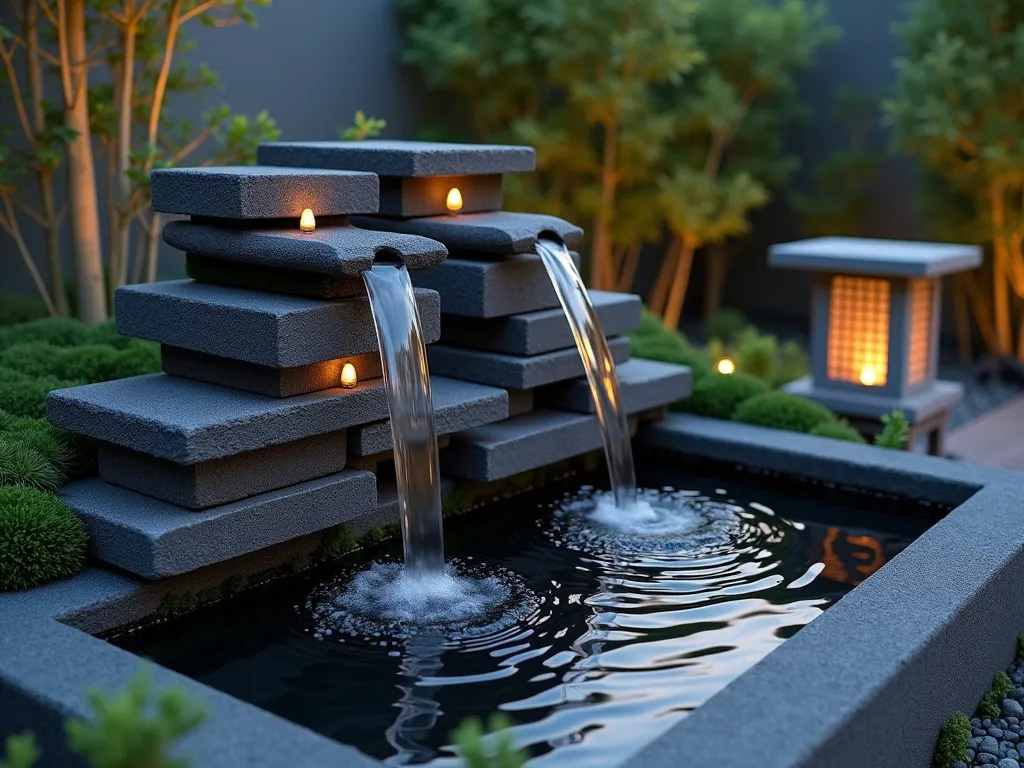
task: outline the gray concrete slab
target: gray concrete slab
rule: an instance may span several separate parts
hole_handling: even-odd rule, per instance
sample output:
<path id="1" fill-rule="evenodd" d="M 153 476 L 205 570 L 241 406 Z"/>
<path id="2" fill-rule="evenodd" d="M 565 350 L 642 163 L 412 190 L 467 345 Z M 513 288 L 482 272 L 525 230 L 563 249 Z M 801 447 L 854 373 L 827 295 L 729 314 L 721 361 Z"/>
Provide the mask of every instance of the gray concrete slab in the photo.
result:
<path id="1" fill-rule="evenodd" d="M 535 166 L 535 153 L 532 147 L 523 146 L 380 140 L 350 141 L 271 142 L 260 145 L 257 152 L 258 162 L 265 165 L 367 171 L 382 176 L 410 177 L 495 174 L 533 171 Z"/>
<path id="2" fill-rule="evenodd" d="M 530 389 L 585 375 L 584 367 L 576 347 L 529 357 L 523 357 L 451 347 L 435 344 L 428 347 L 428 359 L 431 371 L 441 375 L 512 389 Z M 617 365 L 629 359 L 629 338 L 617 337 L 608 340 L 610 350 Z"/>
<path id="3" fill-rule="evenodd" d="M 181 464 L 195 464 L 381 420 L 388 415 L 387 396 L 381 379 L 363 382 L 352 389 L 334 389 L 286 399 L 272 398 L 163 374 L 161 373 L 53 391 L 47 399 L 47 419 L 63 429 Z"/>
<path id="4" fill-rule="evenodd" d="M 189 253 L 239 263 L 309 272 L 342 278 L 357 277 L 371 266 L 375 257 L 384 256 L 400 259 L 411 270 L 437 266 L 447 255 L 446 249 L 438 242 L 414 235 L 384 233 L 348 226 L 334 226 L 318 227 L 314 232 L 300 232 L 298 228 L 244 229 L 215 226 L 209 223 L 192 221 L 172 221 L 164 227 L 163 238 L 172 247 Z"/>
<path id="5" fill-rule="evenodd" d="M 450 346 L 463 347 L 523 356 L 540 354 L 573 346 L 575 342 L 564 311 L 559 307 L 508 316 L 468 321 L 457 317 L 447 318 L 442 329 L 441 343 Z M 590 291 L 590 297 L 603 333 L 607 336 L 622 335 L 639 327 L 641 321 L 642 303 L 639 296 L 601 291 Z M 450 312 L 446 304 L 443 311 Z"/>
<path id="6" fill-rule="evenodd" d="M 462 203 L 457 212 L 465 214 L 501 210 L 503 200 L 502 177 L 498 174 L 482 175 L 454 175 L 419 177 L 381 177 L 379 215 L 402 218 L 447 215 L 452 212 L 448 207 L 450 190 L 457 189 L 459 193 L 458 200 Z"/>
<path id="7" fill-rule="evenodd" d="M 902 410 L 911 423 L 921 422 L 949 410 L 963 398 L 964 388 L 960 382 L 937 380 L 929 387 L 902 397 L 889 397 L 875 393 L 868 388 L 863 391 L 842 391 L 838 389 L 815 387 L 809 377 L 785 384 L 784 391 L 813 400 L 844 416 L 876 419 L 896 409 Z"/>
<path id="8" fill-rule="evenodd" d="M 509 412 L 509 398 L 505 390 L 470 382 L 432 375 L 431 386 L 434 409 L 435 429 L 438 435 L 446 435 L 481 425 L 505 419 Z M 352 456 L 366 457 L 392 451 L 391 419 L 379 421 L 349 429 L 348 447 Z"/>
<path id="9" fill-rule="evenodd" d="M 344 471 L 336 474 L 262 494 L 200 512 L 186 509 L 96 480 L 76 481 L 65 486 L 60 494 L 84 521 L 90 538 L 90 552 L 96 558 L 145 578 L 154 579 L 188 572 L 343 523 L 376 507 L 376 480 L 372 472 Z"/>
<path id="10" fill-rule="evenodd" d="M 100 443 L 98 447 L 99 474 L 104 481 L 187 509 L 206 509 L 339 472 L 346 466 L 346 431 L 340 430 L 196 464 L 183 465 L 107 443 Z"/>
<path id="11" fill-rule="evenodd" d="M 379 181 L 373 174 L 330 170 L 244 166 L 205 167 L 156 169 L 151 174 L 152 209 L 161 213 L 213 217 L 241 220 L 295 218 L 296 224 L 304 209 L 309 208 L 317 215 L 332 216 L 376 212 L 378 208 Z"/>
<path id="12" fill-rule="evenodd" d="M 275 368 L 287 368 L 342 359 L 380 350 L 368 296 L 333 301 L 255 292 L 244 289 L 203 283 L 192 280 L 176 280 L 119 288 L 115 297 L 116 326 L 120 333 L 194 351 Z M 431 343 L 440 337 L 440 297 L 436 292 L 417 288 L 416 297 L 425 343 Z"/>
<path id="13" fill-rule="evenodd" d="M 376 352 L 301 366 L 277 368 L 192 351 L 162 344 L 161 352 L 162 366 L 165 373 L 273 397 L 286 398 L 339 386 L 343 365 L 350 362 L 355 369 L 359 382 L 382 377 L 382 366 L 380 354 Z"/>
<path id="14" fill-rule="evenodd" d="M 435 290 L 440 294 L 443 314 L 479 318 L 498 318 L 560 307 L 559 302 L 543 264 L 537 254 L 525 254 L 500 260 L 481 260 L 465 258 L 449 258 L 436 268 L 411 273 L 411 280 L 415 286 Z M 578 254 L 572 254 L 578 265 Z M 446 326 L 455 321 L 446 320 Z"/>
<path id="15" fill-rule="evenodd" d="M 691 391 L 691 373 L 689 367 L 642 359 L 632 359 L 616 367 L 622 406 L 627 413 L 632 414 L 671 404 L 688 397 Z M 586 413 L 595 413 L 596 409 L 588 381 L 584 378 L 551 385 L 539 392 L 539 401 L 543 407 Z"/>
<path id="16" fill-rule="evenodd" d="M 417 235 L 439 241 L 450 251 L 475 252 L 502 255 L 534 253 L 539 237 L 552 235 L 571 247 L 583 238 L 583 229 L 563 220 L 549 215 L 498 211 L 409 219 L 362 216 L 353 216 L 350 223 L 360 227 L 410 235 Z"/>
<path id="17" fill-rule="evenodd" d="M 936 277 L 977 267 L 981 264 L 982 252 L 980 246 L 972 245 L 846 237 L 821 237 L 810 239 L 769 246 L 769 265 L 776 267 L 834 273 L 885 276 Z"/>
<path id="18" fill-rule="evenodd" d="M 188 277 L 201 282 L 245 288 L 252 290 L 325 299 L 339 299 L 366 295 L 365 283 L 361 277 L 337 277 L 292 269 L 247 264 L 186 253 L 185 270 Z"/>

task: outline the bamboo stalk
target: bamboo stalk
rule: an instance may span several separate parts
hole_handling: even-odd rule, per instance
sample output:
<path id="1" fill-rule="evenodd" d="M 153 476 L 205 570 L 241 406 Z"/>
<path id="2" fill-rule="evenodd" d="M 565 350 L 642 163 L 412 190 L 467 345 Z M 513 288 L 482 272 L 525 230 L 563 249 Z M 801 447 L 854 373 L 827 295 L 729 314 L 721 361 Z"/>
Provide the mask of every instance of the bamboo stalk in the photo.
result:
<path id="1" fill-rule="evenodd" d="M 696 244 L 695 237 L 685 237 L 677 261 L 671 288 L 665 308 L 663 319 L 664 326 L 671 330 L 677 330 L 679 324 L 690 277 Z"/>

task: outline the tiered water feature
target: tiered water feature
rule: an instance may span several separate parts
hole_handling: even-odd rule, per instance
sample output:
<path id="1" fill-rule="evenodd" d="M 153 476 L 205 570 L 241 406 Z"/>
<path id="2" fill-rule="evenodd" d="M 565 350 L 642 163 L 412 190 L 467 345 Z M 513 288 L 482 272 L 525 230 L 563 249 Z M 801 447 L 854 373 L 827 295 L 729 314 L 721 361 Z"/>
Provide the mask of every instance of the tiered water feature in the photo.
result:
<path id="1" fill-rule="evenodd" d="M 641 462 L 639 497 L 663 511 L 618 527 L 633 484 L 628 441 L 601 430 L 599 414 L 619 404 L 628 433 L 662 418 L 666 405 L 689 393 L 686 368 L 630 358 L 626 333 L 641 322 L 636 296 L 590 292 L 596 324 L 566 254 L 583 232 L 556 217 L 501 212 L 501 174 L 532 169 L 529 148 L 362 142 L 266 145 L 256 167 L 155 172 L 152 197 L 158 210 L 192 217 L 166 226 L 166 242 L 185 252 L 189 279 L 124 288 L 115 307 L 121 332 L 161 342 L 165 373 L 56 392 L 50 399 L 50 420 L 98 440 L 101 478 L 68 485 L 65 496 L 88 523 L 95 558 L 144 580 L 207 579 L 255 559 L 270 565 L 317 546 L 322 531 L 343 523 L 356 532 L 401 521 L 405 550 L 397 540 L 264 586 L 183 619 L 113 636 L 114 641 L 191 677 L 395 764 L 451 761 L 447 735 L 463 717 L 507 709 L 538 764 L 615 764 L 755 662 L 904 546 L 911 531 L 876 534 L 872 514 L 830 501 L 831 526 L 799 521 L 817 516 L 822 496 L 781 495 L 687 467 Z M 519 490 L 532 485 L 531 471 L 601 450 L 605 447 L 619 500 L 594 519 L 609 473 L 579 474 L 445 522 L 448 561 L 443 574 L 437 488 Z M 428 351 L 430 395 L 426 390 L 416 325 Z M 409 571 L 433 576 L 409 582 Z"/>

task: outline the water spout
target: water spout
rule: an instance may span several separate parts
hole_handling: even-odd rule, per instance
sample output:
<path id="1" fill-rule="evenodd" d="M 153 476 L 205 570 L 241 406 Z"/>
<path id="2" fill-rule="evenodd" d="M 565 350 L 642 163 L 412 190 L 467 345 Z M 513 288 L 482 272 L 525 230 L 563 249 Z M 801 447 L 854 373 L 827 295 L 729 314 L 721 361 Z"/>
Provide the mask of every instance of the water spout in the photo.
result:
<path id="1" fill-rule="evenodd" d="M 438 451 L 426 354 L 415 296 L 406 267 L 402 264 L 375 264 L 372 269 L 363 273 L 376 328 L 389 404 L 399 508 L 407 576 L 441 575 L 444 571 L 444 553 Z"/>
<path id="2" fill-rule="evenodd" d="M 582 279 L 565 245 L 552 239 L 542 237 L 538 240 L 537 249 L 567 318 L 583 363 L 596 408 L 616 507 L 622 509 L 635 507 L 636 502 L 636 481 L 627 416 L 622 405 L 613 358 Z"/>

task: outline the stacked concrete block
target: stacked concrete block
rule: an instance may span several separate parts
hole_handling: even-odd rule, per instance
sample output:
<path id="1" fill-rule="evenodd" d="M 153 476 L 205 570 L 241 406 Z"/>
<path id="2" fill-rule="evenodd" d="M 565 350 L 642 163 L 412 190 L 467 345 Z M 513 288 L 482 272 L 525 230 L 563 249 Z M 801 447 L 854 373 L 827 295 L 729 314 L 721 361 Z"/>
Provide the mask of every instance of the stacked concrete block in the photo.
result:
<path id="1" fill-rule="evenodd" d="M 151 176 L 154 210 L 191 217 L 165 226 L 165 241 L 187 252 L 189 279 L 119 289 L 114 303 L 118 331 L 161 344 L 163 373 L 55 391 L 48 400 L 48 418 L 57 426 L 94 439 L 98 446 L 100 479 L 70 483 L 63 496 L 87 523 L 94 557 L 149 579 L 188 572 L 340 524 L 395 513 L 388 478 L 374 474 L 391 453 L 389 413 L 374 323 L 361 275 L 377 258 L 400 259 L 412 270 L 438 266 L 448 253 L 442 244 L 421 236 L 376 232 L 350 226 L 348 216 L 376 212 L 380 185 L 374 173 L 255 166 L 240 168 L 161 170 Z M 508 395 L 502 388 L 437 376 L 432 381 L 438 431 L 445 435 L 508 417 Z M 440 295 L 430 288 L 418 288 L 415 296 L 427 343 L 441 336 Z M 301 231 L 300 218 L 307 207 L 317 218 L 313 231 Z M 354 386 L 342 386 L 341 372 L 350 362 L 358 375 Z M 386 490 L 378 503 L 378 483 Z"/>
<path id="2" fill-rule="evenodd" d="M 442 242 L 451 254 L 442 264 L 413 273 L 414 285 L 440 294 L 441 340 L 427 349 L 431 373 L 500 388 L 508 393 L 509 418 L 454 432 L 440 458 L 444 475 L 483 481 L 496 480 L 601 448 L 601 436 L 583 366 L 567 321 L 536 248 L 538 237 L 551 237 L 571 246 L 580 241 L 584 232 L 570 223 L 551 216 L 501 211 L 500 181 L 503 173 L 530 171 L 535 163 L 530 148 L 380 141 L 361 142 L 306 142 L 265 144 L 259 149 L 259 161 L 267 165 L 372 172 L 381 177 L 381 206 L 376 215 L 352 216 L 353 225 L 396 236 L 425 237 Z M 687 368 L 629 358 L 628 332 L 639 326 L 642 306 L 637 296 L 594 291 L 591 297 L 616 364 L 624 406 L 632 422 L 660 414 L 666 405 L 689 395 L 690 375 Z M 379 431 L 380 442 L 390 438 Z"/>

